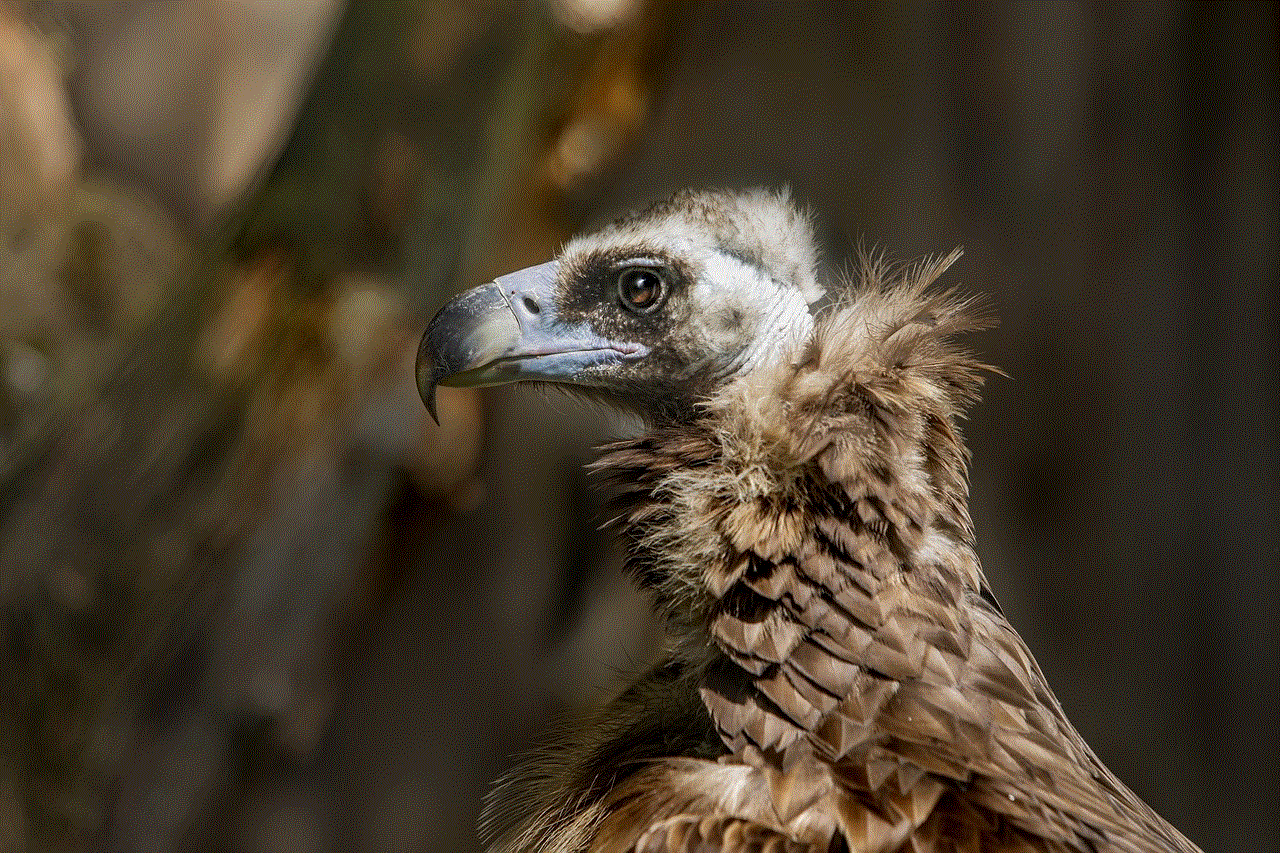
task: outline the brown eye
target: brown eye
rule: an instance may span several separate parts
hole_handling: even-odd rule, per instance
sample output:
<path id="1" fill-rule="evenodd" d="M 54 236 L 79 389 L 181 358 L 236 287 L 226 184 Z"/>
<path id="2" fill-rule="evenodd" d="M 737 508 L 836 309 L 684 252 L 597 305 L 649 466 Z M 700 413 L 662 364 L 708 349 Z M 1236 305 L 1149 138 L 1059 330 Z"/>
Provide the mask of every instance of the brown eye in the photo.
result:
<path id="1" fill-rule="evenodd" d="M 665 283 L 656 271 L 646 268 L 628 268 L 619 275 L 618 284 L 619 295 L 625 307 L 639 313 L 649 313 L 657 309 L 665 295 Z"/>

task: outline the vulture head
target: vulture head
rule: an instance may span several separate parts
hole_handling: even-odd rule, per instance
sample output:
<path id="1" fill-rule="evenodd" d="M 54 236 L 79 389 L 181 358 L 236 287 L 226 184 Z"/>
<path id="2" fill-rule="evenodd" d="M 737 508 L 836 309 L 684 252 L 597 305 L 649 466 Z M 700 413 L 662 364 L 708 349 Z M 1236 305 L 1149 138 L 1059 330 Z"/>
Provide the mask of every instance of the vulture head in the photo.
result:
<path id="1" fill-rule="evenodd" d="M 794 356 L 814 330 L 809 306 L 823 295 L 815 277 L 815 247 L 808 219 L 782 195 L 760 190 L 742 193 L 686 191 L 596 232 L 570 241 L 555 260 L 507 275 L 456 297 L 439 311 L 424 334 L 418 354 L 417 377 L 421 394 L 433 416 L 436 385 L 483 386 L 526 380 L 569 384 L 655 421 L 680 417 L 726 382 Z"/>

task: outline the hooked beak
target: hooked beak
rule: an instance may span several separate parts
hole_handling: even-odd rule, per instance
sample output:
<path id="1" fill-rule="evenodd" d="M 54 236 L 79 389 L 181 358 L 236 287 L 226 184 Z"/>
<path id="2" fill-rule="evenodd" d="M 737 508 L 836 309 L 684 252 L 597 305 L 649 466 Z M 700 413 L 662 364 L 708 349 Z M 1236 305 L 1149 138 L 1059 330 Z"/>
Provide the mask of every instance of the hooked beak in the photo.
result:
<path id="1" fill-rule="evenodd" d="M 641 358 L 649 349 L 641 344 L 612 341 L 598 335 L 584 323 L 571 324 L 560 321 L 555 284 L 560 262 L 554 261 L 509 274 L 459 295 L 443 306 L 429 323 L 419 346 L 416 368 L 418 388 L 429 412 L 438 423 L 434 393 L 437 385 L 478 387 L 530 380 L 586 384 L 584 373 L 593 367 Z"/>

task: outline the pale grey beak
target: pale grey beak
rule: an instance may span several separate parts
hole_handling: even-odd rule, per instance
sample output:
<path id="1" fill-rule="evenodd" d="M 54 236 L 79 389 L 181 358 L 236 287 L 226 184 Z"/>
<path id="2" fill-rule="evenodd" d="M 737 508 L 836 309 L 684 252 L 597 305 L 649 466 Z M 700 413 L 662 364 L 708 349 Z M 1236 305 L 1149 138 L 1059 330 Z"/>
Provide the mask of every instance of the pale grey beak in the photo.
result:
<path id="1" fill-rule="evenodd" d="M 435 390 L 438 385 L 477 387 L 527 380 L 579 383 L 585 370 L 605 364 L 642 357 L 648 350 L 642 344 L 611 341 L 597 335 L 584 323 L 571 324 L 560 321 L 556 292 L 559 263 L 554 261 L 503 276 L 490 283 L 464 292 L 443 306 L 428 325 L 419 347 L 416 369 L 418 388 L 428 410 L 436 421 Z"/>

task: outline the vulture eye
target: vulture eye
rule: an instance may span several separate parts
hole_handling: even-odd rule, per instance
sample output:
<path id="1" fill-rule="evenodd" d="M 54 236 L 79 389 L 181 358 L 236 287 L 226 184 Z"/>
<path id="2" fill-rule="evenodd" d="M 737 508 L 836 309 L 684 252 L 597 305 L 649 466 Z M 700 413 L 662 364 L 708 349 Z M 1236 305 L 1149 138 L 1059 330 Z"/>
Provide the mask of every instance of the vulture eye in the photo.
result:
<path id="1" fill-rule="evenodd" d="M 651 313 L 659 307 L 667 293 L 664 281 L 655 270 L 648 268 L 632 267 L 621 272 L 618 279 L 618 292 L 624 306 L 637 313 Z"/>

